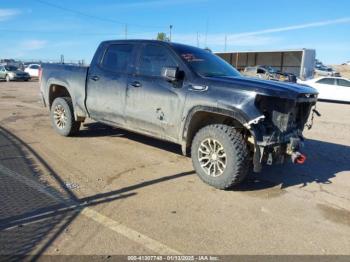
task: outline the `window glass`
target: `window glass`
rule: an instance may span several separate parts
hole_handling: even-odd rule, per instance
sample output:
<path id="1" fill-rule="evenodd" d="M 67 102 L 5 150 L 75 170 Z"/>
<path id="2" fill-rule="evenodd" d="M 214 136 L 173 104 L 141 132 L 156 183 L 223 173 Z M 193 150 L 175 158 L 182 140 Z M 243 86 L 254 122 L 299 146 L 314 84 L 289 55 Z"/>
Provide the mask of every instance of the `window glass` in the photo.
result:
<path id="1" fill-rule="evenodd" d="M 206 50 L 184 45 L 177 44 L 173 44 L 173 47 L 182 59 L 193 71 L 202 76 L 207 77 L 222 77 L 226 76 L 231 77 L 240 76 L 240 73 L 231 65 L 216 55 Z"/>
<path id="2" fill-rule="evenodd" d="M 105 54 L 101 63 L 101 66 L 105 69 L 116 72 L 126 72 L 131 57 L 133 46 L 129 44 L 123 44 L 119 45 L 112 45 L 106 50 Z"/>
<path id="3" fill-rule="evenodd" d="M 174 67 L 178 66 L 170 51 L 166 48 L 162 46 L 154 45 L 146 45 L 143 50 L 140 59 L 140 63 L 138 72 L 140 75 L 153 76 L 161 76 L 162 68 L 165 67 Z"/>
<path id="4" fill-rule="evenodd" d="M 335 80 L 332 78 L 324 78 L 319 80 L 315 83 L 322 84 L 335 85 Z"/>
<path id="5" fill-rule="evenodd" d="M 341 86 L 350 87 L 350 81 L 349 81 L 342 79 L 338 79 L 337 81 L 337 85 Z"/>
<path id="6" fill-rule="evenodd" d="M 34 69 L 39 69 L 39 66 L 37 65 L 33 65 L 29 68 Z"/>
<path id="7" fill-rule="evenodd" d="M 264 69 L 258 68 L 257 73 L 260 74 L 265 74 L 266 72 Z"/>

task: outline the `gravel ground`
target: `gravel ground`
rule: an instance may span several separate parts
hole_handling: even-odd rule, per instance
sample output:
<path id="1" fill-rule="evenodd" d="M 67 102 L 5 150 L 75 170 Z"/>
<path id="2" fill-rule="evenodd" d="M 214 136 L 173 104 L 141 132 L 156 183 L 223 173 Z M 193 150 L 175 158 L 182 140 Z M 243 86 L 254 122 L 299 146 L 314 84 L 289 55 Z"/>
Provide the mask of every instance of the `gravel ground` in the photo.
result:
<path id="1" fill-rule="evenodd" d="M 314 128 L 304 133 L 307 139 L 304 150 L 308 161 L 302 166 L 287 164 L 283 166 L 267 167 L 259 174 L 252 174 L 242 186 L 235 191 L 220 191 L 203 184 L 193 171 L 190 159 L 182 156 L 179 146 L 163 142 L 89 121 L 85 123 L 78 137 L 66 138 L 56 135 L 51 128 L 47 110 L 40 106 L 38 82 L 16 82 L 10 83 L 0 82 L 0 254 L 40 255 L 44 254 L 97 255 L 105 256 L 117 254 L 343 254 L 350 254 L 350 105 L 323 103 L 317 105 L 323 117 L 315 119 Z"/>

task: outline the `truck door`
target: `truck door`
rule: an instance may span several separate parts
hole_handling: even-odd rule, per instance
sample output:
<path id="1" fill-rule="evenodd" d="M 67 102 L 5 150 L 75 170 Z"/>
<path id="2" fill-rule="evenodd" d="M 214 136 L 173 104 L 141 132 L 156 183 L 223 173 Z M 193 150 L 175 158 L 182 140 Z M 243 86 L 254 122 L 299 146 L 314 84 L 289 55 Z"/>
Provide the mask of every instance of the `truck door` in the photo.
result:
<path id="1" fill-rule="evenodd" d="M 130 79 L 127 89 L 125 115 L 127 120 L 127 124 L 134 129 L 144 133 L 170 140 L 177 141 L 183 106 L 185 99 L 185 90 L 181 87 L 182 83 L 179 85 L 169 82 L 161 76 L 162 67 L 179 67 L 179 60 L 168 47 L 158 44 L 144 44 L 137 61 L 135 74 Z"/>
<path id="2" fill-rule="evenodd" d="M 86 106 L 92 119 L 123 125 L 125 124 L 125 120 L 123 116 L 125 104 L 125 95 L 130 69 L 132 65 L 133 54 L 135 49 L 133 44 L 125 43 L 121 44 L 110 44 L 105 46 L 99 59 L 95 60 L 89 70 L 87 82 Z"/>

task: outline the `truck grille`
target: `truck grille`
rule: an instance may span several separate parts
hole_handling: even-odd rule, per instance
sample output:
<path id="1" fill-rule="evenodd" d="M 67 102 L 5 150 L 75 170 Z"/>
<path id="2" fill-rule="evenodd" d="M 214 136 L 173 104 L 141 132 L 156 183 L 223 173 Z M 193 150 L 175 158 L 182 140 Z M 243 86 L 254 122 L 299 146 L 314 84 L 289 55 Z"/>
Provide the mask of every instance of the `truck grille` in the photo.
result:
<path id="1" fill-rule="evenodd" d="M 312 98 L 303 97 L 303 98 L 296 100 L 278 98 L 276 97 L 258 96 L 256 101 L 256 105 L 266 117 L 264 122 L 267 133 L 277 132 L 282 134 L 284 133 L 288 133 L 296 129 L 300 130 L 302 131 L 310 113 L 312 107 L 315 103 Z"/>

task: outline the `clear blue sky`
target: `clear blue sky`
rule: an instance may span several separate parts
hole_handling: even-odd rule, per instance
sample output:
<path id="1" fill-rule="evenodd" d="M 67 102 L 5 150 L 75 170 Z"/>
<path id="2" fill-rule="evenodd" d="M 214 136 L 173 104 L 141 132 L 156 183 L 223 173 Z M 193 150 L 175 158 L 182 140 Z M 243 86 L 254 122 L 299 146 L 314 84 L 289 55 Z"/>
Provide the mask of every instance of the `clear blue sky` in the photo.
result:
<path id="1" fill-rule="evenodd" d="M 295 0 L 291 1 L 221 0 L 107 0 L 102 1 L 94 0 L 63 0 L 59 1 L 51 0 L 0 0 L 0 58 L 9 57 L 28 59 L 58 59 L 61 54 L 65 55 L 66 60 L 75 59 L 84 59 L 89 62 L 99 42 L 109 39 L 123 39 L 125 35 L 125 24 L 128 24 L 128 38 L 155 38 L 157 33 L 162 31 L 169 34 L 169 24 L 173 25 L 172 36 L 173 41 L 196 45 L 198 32 L 199 46 L 203 47 L 206 45 L 215 51 L 225 51 L 225 35 L 227 39 L 226 51 L 237 50 L 264 50 L 304 48 L 316 48 L 317 57 L 327 64 L 340 63 L 350 60 L 350 0 Z"/>

